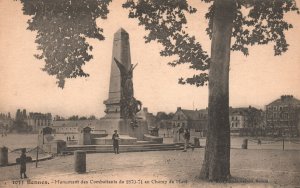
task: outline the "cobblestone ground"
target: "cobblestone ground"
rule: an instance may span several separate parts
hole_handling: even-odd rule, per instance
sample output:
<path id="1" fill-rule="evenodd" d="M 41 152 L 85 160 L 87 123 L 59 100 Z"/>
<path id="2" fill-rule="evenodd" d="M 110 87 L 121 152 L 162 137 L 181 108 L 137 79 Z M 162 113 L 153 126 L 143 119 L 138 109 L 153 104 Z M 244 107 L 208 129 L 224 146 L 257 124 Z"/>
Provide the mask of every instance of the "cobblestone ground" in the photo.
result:
<path id="1" fill-rule="evenodd" d="M 78 174 L 74 173 L 74 156 L 61 156 L 47 161 L 39 162 L 37 169 L 34 163 L 27 164 L 27 173 L 30 178 L 30 181 L 19 181 L 19 166 L 0 167 L 0 187 L 69 187 L 67 186 L 92 187 L 96 186 L 109 187 L 193 187 L 275 187 L 279 186 L 286 187 L 300 187 L 300 150 L 294 150 L 287 151 L 277 150 L 267 150 L 247 149 L 249 150 L 235 149 L 231 149 L 231 173 L 234 178 L 231 183 L 214 183 L 202 181 L 197 178 L 204 156 L 204 149 L 194 149 L 196 150 L 186 152 L 178 151 L 144 152 L 126 153 L 122 153 L 118 155 L 107 153 L 87 154 L 87 173 L 83 174 Z M 45 185 L 33 184 L 29 183 L 50 183 Z M 19 186 L 18 183 L 23 183 L 23 186 Z"/>

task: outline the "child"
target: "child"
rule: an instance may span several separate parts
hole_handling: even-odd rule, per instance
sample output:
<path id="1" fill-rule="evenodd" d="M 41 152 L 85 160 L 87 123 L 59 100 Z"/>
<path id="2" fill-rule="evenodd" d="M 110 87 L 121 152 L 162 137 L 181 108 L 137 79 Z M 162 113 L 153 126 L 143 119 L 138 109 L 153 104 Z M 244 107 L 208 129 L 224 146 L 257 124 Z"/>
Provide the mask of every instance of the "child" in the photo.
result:
<path id="1" fill-rule="evenodd" d="M 24 147 L 22 150 L 22 153 L 20 157 L 20 171 L 21 179 L 23 178 L 22 176 L 24 173 L 24 178 L 28 178 L 26 175 L 26 153 L 25 155 L 26 150 Z"/>

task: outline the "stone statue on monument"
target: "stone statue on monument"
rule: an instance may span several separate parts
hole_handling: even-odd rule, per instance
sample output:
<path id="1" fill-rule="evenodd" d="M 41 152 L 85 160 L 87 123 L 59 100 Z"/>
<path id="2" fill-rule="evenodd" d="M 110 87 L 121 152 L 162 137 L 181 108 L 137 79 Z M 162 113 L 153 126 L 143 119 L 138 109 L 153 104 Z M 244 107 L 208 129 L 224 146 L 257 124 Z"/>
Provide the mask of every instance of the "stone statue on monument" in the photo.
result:
<path id="1" fill-rule="evenodd" d="M 114 60 L 118 67 L 121 75 L 121 115 L 122 117 L 127 119 L 127 118 L 132 120 L 130 124 L 134 127 L 133 128 L 137 126 L 136 117 L 136 113 L 140 111 L 142 106 L 142 105 L 141 101 L 135 99 L 134 96 L 133 84 L 132 80 L 133 76 L 133 71 L 137 64 L 133 67 L 132 63 L 128 71 L 126 67 L 115 58 L 114 59 Z"/>

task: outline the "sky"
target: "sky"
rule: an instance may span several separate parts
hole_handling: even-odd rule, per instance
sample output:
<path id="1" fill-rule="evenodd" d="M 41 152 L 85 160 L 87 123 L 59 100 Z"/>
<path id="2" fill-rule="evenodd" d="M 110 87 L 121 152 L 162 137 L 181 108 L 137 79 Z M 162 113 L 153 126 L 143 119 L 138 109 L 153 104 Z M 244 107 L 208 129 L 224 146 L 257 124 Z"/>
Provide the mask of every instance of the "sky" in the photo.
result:
<path id="1" fill-rule="evenodd" d="M 67 117 L 75 114 L 84 116 L 95 115 L 101 118 L 104 114 L 105 106 L 102 102 L 108 98 L 109 78 L 112 52 L 113 34 L 122 26 L 129 34 L 130 39 L 131 59 L 133 64 L 138 63 L 133 78 L 135 97 L 142 102 L 144 107 L 154 114 L 159 111 L 175 112 L 178 106 L 187 109 L 206 108 L 208 104 L 208 86 L 198 87 L 187 85 L 178 85 L 178 78 L 194 75 L 195 71 L 189 69 L 185 65 L 173 68 L 166 64 L 172 59 L 158 55 L 162 46 L 154 42 L 145 45 L 143 37 L 146 33 L 136 20 L 128 19 L 128 12 L 121 7 L 121 1 L 114 1 L 110 5 L 110 12 L 106 20 L 97 20 L 97 24 L 104 29 L 105 41 L 87 39 L 94 47 L 92 54 L 94 58 L 83 67 L 91 77 L 67 80 L 64 90 L 57 87 L 55 78 L 48 75 L 40 69 L 44 66 L 43 60 L 38 60 L 33 57 L 36 52 L 35 33 L 26 29 L 28 17 L 23 15 L 21 10 L 22 6 L 20 2 L 11 0 L 0 0 L 0 112 L 15 114 L 16 110 L 25 108 L 31 112 L 40 112 L 45 113 L 50 112 L 54 115 L 61 115 Z M 246 107 L 250 105 L 261 109 L 266 105 L 284 94 L 290 94 L 300 100 L 300 15 L 290 14 L 286 18 L 295 26 L 285 34 L 289 45 L 289 51 L 281 56 L 274 56 L 273 45 L 250 47 L 250 56 L 246 57 L 239 52 L 231 52 L 230 79 L 230 107 Z M 191 5 L 198 9 L 197 13 L 188 17 L 188 32 L 195 37 L 210 54 L 210 42 L 205 30 L 207 23 L 203 16 L 207 9 L 207 5 L 195 0 L 190 0 Z M 300 0 L 297 0 L 299 6 Z"/>

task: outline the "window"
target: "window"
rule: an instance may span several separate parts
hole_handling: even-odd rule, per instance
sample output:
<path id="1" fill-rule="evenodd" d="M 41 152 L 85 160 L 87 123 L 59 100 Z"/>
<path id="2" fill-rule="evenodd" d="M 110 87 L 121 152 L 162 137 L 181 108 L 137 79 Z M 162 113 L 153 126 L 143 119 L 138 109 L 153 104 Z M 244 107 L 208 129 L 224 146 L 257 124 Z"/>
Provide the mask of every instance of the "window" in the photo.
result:
<path id="1" fill-rule="evenodd" d="M 266 116 L 271 119 L 273 117 L 271 113 L 270 113 Z"/>
<path id="2" fill-rule="evenodd" d="M 284 118 L 284 114 L 282 113 L 280 113 L 280 118 L 283 119 Z"/>

